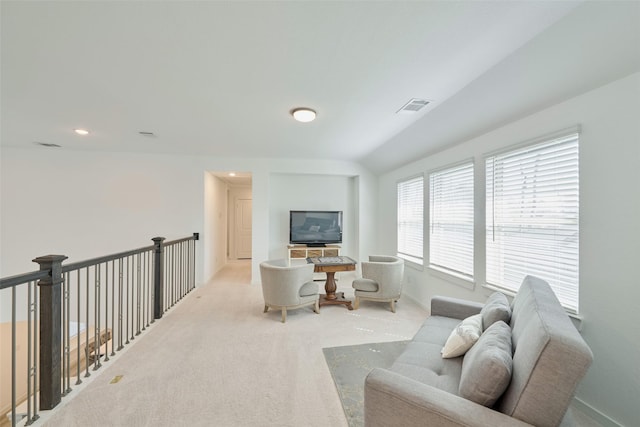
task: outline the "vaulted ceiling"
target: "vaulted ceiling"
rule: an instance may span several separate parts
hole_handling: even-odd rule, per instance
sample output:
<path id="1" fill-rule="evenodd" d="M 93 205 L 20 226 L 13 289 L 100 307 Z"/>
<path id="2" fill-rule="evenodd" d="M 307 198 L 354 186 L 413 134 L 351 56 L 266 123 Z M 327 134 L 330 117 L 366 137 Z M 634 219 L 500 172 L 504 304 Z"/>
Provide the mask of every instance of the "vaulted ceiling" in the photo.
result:
<path id="1" fill-rule="evenodd" d="M 58 144 L 62 149 L 171 153 L 234 157 L 321 158 L 357 161 L 380 173 L 569 97 L 640 69 L 639 2 L 513 1 L 233 1 L 1 1 L 1 7 L 1 142 L 3 146 L 45 149 L 35 143 Z M 304 105 L 318 112 L 317 120 L 304 124 L 293 121 L 289 110 Z M 417 113 L 397 112 L 412 97 L 431 102 Z M 74 128 L 87 128 L 91 133 L 83 137 L 72 133 Z"/>

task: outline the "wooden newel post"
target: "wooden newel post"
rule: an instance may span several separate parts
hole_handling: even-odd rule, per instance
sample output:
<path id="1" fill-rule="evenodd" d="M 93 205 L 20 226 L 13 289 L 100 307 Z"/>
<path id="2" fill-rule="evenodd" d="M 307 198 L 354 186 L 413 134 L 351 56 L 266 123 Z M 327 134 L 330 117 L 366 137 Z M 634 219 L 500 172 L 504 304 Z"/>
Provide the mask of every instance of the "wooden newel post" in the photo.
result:
<path id="1" fill-rule="evenodd" d="M 61 347 L 62 297 L 61 286 L 63 282 L 62 267 L 61 263 L 69 257 L 61 255 L 48 255 L 32 260 L 40 265 L 40 270 L 48 270 L 50 276 L 37 282 L 40 288 L 39 309 L 39 355 L 40 363 L 39 367 L 40 407 L 43 411 L 53 409 L 61 400 L 61 359 L 62 351 Z"/>
<path id="2" fill-rule="evenodd" d="M 163 245 L 164 237 L 158 237 L 151 239 L 155 242 L 154 259 L 154 319 L 158 319 L 162 318 L 163 312 L 163 308 L 162 301 L 163 303 L 164 277 L 164 249 Z"/>

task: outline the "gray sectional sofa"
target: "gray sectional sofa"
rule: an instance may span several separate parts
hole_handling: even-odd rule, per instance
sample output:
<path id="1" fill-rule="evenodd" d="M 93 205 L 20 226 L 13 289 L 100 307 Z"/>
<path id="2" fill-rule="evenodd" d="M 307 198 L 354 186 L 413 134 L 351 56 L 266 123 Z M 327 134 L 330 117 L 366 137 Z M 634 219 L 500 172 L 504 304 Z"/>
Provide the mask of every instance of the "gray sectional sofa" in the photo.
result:
<path id="1" fill-rule="evenodd" d="M 591 364 L 592 353 L 545 281 L 528 276 L 510 305 L 502 295 L 493 294 L 486 305 L 452 298 L 436 297 L 431 300 L 431 314 L 404 351 L 389 369 L 375 368 L 365 379 L 365 423 L 366 427 L 387 426 L 544 426 L 573 425 L 568 409 L 577 386 Z M 467 353 L 460 357 L 442 358 L 441 351 L 451 333 L 463 319 L 478 313 L 482 314 L 484 332 Z M 507 307 L 501 305 L 500 296 L 504 298 Z"/>

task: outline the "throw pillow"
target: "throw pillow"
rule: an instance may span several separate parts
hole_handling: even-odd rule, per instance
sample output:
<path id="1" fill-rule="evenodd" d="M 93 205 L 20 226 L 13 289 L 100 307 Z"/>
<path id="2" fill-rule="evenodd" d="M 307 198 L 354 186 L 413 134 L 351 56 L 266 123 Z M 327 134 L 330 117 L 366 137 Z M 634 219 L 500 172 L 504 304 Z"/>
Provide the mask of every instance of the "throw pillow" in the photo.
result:
<path id="1" fill-rule="evenodd" d="M 460 322 L 451 333 L 441 352 L 443 358 L 451 358 L 460 356 L 466 353 L 476 342 L 479 338 L 482 332 L 482 318 L 480 313 L 469 317 Z"/>
<path id="2" fill-rule="evenodd" d="M 487 300 L 480 313 L 482 315 L 484 331 L 494 323 L 501 320 L 508 324 L 509 324 L 511 316 L 511 309 L 507 297 L 503 294 L 499 292 L 494 292 Z"/>
<path id="3" fill-rule="evenodd" d="M 498 321 L 485 330 L 475 345 L 468 351 L 463 360 L 458 394 L 462 397 L 487 407 L 492 407 L 508 386 L 511 380 L 512 372 L 512 350 L 511 329 L 504 321 Z"/>

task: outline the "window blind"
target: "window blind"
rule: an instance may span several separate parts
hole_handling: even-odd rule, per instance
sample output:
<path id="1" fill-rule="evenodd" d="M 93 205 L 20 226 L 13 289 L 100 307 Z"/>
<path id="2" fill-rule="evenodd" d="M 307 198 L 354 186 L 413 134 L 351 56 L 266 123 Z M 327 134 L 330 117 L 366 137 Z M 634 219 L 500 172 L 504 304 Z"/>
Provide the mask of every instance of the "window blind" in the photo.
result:
<path id="1" fill-rule="evenodd" d="M 398 256 L 421 265 L 423 264 L 423 247 L 424 197 L 424 177 L 418 177 L 399 182 L 397 185 L 397 219 L 398 223 L 397 238 L 397 250 Z"/>
<path id="2" fill-rule="evenodd" d="M 474 226 L 474 168 L 473 161 L 444 170 L 429 174 L 430 196 L 430 217 L 429 262 L 431 266 L 469 278 L 473 278 Z"/>
<path id="3" fill-rule="evenodd" d="M 575 133 L 527 147 L 488 157 L 486 161 L 486 219 L 487 223 L 486 248 L 487 283 L 516 292 L 525 275 L 534 275 L 548 281 L 560 301 L 566 308 L 578 312 L 579 260 L 579 151 L 579 135 Z"/>

